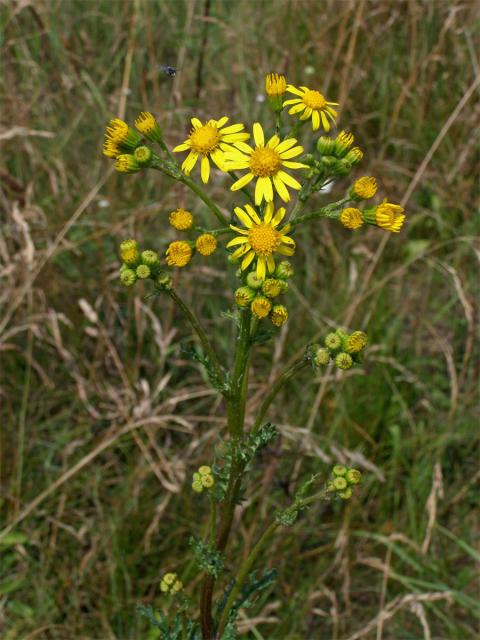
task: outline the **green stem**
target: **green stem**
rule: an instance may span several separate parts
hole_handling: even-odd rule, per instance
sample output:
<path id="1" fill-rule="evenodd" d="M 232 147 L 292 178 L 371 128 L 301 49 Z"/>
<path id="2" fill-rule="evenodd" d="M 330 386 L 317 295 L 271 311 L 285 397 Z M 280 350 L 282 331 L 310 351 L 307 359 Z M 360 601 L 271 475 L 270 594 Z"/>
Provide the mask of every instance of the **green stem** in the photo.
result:
<path id="1" fill-rule="evenodd" d="M 350 197 L 346 197 L 336 202 L 326 206 L 314 212 L 309 213 L 289 221 L 290 226 L 295 226 L 322 217 L 337 218 L 338 214 L 337 209 L 338 209 L 350 201 Z"/>
<path id="2" fill-rule="evenodd" d="M 241 436 L 243 431 L 243 418 L 244 414 L 245 394 L 241 392 L 246 384 L 245 379 L 247 376 L 247 366 L 250 348 L 250 334 L 252 314 L 249 309 L 243 309 L 240 313 L 240 326 L 237 339 L 237 346 L 231 384 L 231 396 L 227 406 L 228 426 L 232 438 L 237 438 Z"/>
<path id="3" fill-rule="evenodd" d="M 251 431 L 253 436 L 257 433 L 261 426 L 268 409 L 278 393 L 284 385 L 287 382 L 299 371 L 309 365 L 309 361 L 303 358 L 286 369 L 279 375 L 271 387 L 267 395 L 263 401 L 256 419 Z"/>
<path id="4" fill-rule="evenodd" d="M 221 211 L 200 186 L 196 183 L 188 176 L 182 175 L 180 181 L 190 188 L 193 192 L 197 194 L 209 208 L 219 221 L 223 225 L 227 225 L 228 227 L 229 222 L 225 215 Z"/>
<path id="5" fill-rule="evenodd" d="M 280 135 L 281 129 L 281 111 L 275 111 L 275 130 L 277 135 Z"/>
<path id="6" fill-rule="evenodd" d="M 241 566 L 234 585 L 228 598 L 219 623 L 218 636 L 220 639 L 228 621 L 230 612 L 241 589 L 257 558 L 262 549 L 272 536 L 279 525 L 279 522 L 272 522 L 263 533 Z"/>
<path id="7" fill-rule="evenodd" d="M 190 308 L 178 295 L 172 288 L 167 293 L 178 306 L 190 323 L 197 334 L 199 338 L 204 350 L 207 355 L 210 362 L 214 368 L 219 382 L 224 382 L 224 377 L 222 369 L 216 353 L 211 344 L 207 336 L 203 327 L 194 313 Z"/>

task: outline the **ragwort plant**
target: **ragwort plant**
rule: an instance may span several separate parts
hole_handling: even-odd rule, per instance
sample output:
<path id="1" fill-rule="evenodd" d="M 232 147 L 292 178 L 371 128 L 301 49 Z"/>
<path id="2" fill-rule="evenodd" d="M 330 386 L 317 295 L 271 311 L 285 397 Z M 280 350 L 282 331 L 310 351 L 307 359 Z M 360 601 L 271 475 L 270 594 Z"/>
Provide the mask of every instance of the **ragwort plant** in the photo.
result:
<path id="1" fill-rule="evenodd" d="M 314 133 L 322 129 L 328 133 L 337 120 L 336 103 L 327 101 L 318 90 L 290 85 L 282 75 L 268 74 L 264 85 L 273 116 L 271 131 L 255 121 L 250 135 L 243 123 L 230 124 L 227 116 L 203 122 L 193 116 L 189 136 L 170 151 L 159 123 L 150 112 L 142 112 L 135 122 L 135 130 L 122 120 L 112 119 L 107 127 L 103 154 L 115 160 L 115 168 L 122 173 L 136 173 L 148 169 L 157 170 L 184 185 L 203 201 L 216 224 L 208 229 L 196 224 L 192 213 L 180 207 L 170 213 L 169 222 L 180 238 L 170 243 L 162 259 L 152 248 L 141 249 L 133 238 L 120 244 L 120 281 L 129 288 L 139 280 L 151 281 L 152 294 L 169 296 L 197 334 L 202 350 L 191 355 L 205 367 L 211 385 L 224 399 L 227 423 L 212 457 L 192 475 L 192 492 L 207 494 L 209 507 L 208 534 L 203 538 L 191 538 L 190 545 L 201 579 L 198 610 L 188 588 L 169 567 L 160 584 L 161 592 L 173 600 L 164 612 L 141 606 L 140 610 L 166 639 L 236 639 L 236 621 L 240 608 L 250 606 L 253 595 L 268 586 L 276 576 L 273 570 L 258 575 L 257 560 L 279 528 L 292 525 L 300 513 L 318 500 L 349 499 L 355 486 L 361 483 L 360 471 L 335 464 L 328 479 L 320 472 L 302 482 L 291 503 L 275 513 L 243 563 L 226 562 L 225 553 L 231 533 L 235 507 L 241 501 L 254 457 L 278 435 L 277 428 L 266 420 L 269 407 L 287 381 L 306 367 L 347 370 L 361 362 L 368 336 L 361 330 L 348 332 L 339 327 L 326 335 L 322 344 L 307 344 L 303 356 L 282 372 L 268 390 L 251 429 L 244 427 L 251 352 L 289 319 L 285 298 L 295 269 L 288 259 L 295 255 L 297 229 L 327 217 L 354 231 L 366 223 L 391 232 L 399 232 L 405 219 L 402 207 L 384 200 L 381 204 L 364 206 L 378 192 L 375 177 L 361 177 L 348 186 L 344 198 L 311 212 L 306 210 L 309 199 L 333 181 L 348 177 L 363 155 L 352 134 L 342 130 L 336 137 L 318 136 L 308 152 L 298 143 L 297 135 L 309 122 Z M 220 361 L 214 344 L 198 317 L 174 285 L 170 270 L 187 268 L 197 255 L 208 257 L 221 248 L 228 264 L 237 271 L 238 286 L 232 295 L 236 310 L 228 315 L 238 325 L 232 366 Z M 202 184 L 208 186 L 212 165 L 231 178 L 230 190 L 235 194 L 240 191 L 245 204 L 233 206 L 233 215 L 226 215 L 191 174 L 199 169 Z M 181 165 L 175 159 L 186 152 Z M 226 566 L 235 567 L 228 576 Z"/>

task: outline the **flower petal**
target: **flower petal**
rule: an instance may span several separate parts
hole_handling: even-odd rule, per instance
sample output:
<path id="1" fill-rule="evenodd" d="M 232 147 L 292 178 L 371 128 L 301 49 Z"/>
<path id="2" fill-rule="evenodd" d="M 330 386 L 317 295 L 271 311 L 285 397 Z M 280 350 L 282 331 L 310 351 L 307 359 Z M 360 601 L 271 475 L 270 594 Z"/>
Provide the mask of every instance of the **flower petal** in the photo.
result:
<path id="1" fill-rule="evenodd" d="M 255 253 L 253 250 L 245 256 L 241 264 L 241 269 L 244 270 L 249 266 L 255 257 Z"/>
<path id="2" fill-rule="evenodd" d="M 282 166 L 293 169 L 297 169 L 308 168 L 308 165 L 303 164 L 303 163 L 292 161 L 288 161 L 286 160 L 282 162 Z"/>
<path id="3" fill-rule="evenodd" d="M 239 190 L 249 183 L 253 178 L 254 177 L 252 173 L 247 173 L 234 183 L 230 188 L 233 191 Z M 230 168 L 227 164 L 227 169 L 230 170 Z"/>
<path id="4" fill-rule="evenodd" d="M 288 112 L 291 115 L 293 115 L 302 111 L 306 110 L 307 108 L 303 102 L 300 103 L 291 107 Z"/>
<path id="5" fill-rule="evenodd" d="M 294 157 L 299 155 L 303 153 L 304 149 L 302 146 L 296 146 L 280 153 L 280 156 L 282 160 L 286 160 Z"/>
<path id="6" fill-rule="evenodd" d="M 275 149 L 278 145 L 280 142 L 279 136 L 275 135 L 271 137 L 267 144 L 267 147 L 271 149 Z"/>
<path id="7" fill-rule="evenodd" d="M 238 142 L 233 143 L 233 147 L 239 150 L 239 153 L 243 151 L 243 154 L 251 155 L 253 152 L 253 148 L 245 143 L 241 141 L 236 141 Z"/>
<path id="8" fill-rule="evenodd" d="M 250 244 L 246 243 L 242 246 L 241 246 L 233 252 L 232 257 L 234 259 L 236 259 L 244 255 L 251 249 Z"/>
<path id="9" fill-rule="evenodd" d="M 311 117 L 313 111 L 310 107 L 306 107 L 304 113 L 300 116 L 300 120 L 306 120 Z"/>
<path id="10" fill-rule="evenodd" d="M 187 150 L 191 147 L 191 143 L 190 140 L 188 140 L 183 143 L 180 144 L 173 148 L 173 152 L 179 152 Z"/>
<path id="11" fill-rule="evenodd" d="M 280 154 L 294 146 L 297 142 L 297 139 L 293 138 L 287 138 L 281 142 L 276 149 L 276 151 Z"/>
<path id="12" fill-rule="evenodd" d="M 275 214 L 272 220 L 272 226 L 275 227 L 282 221 L 285 216 L 286 212 L 286 210 L 284 207 L 280 207 Z M 282 185 L 283 187 L 283 182 Z"/>
<path id="13" fill-rule="evenodd" d="M 229 119 L 227 116 L 223 116 L 223 117 L 219 119 L 216 123 L 217 128 L 220 129 L 227 123 Z"/>
<path id="14" fill-rule="evenodd" d="M 243 130 L 245 125 L 241 124 L 232 124 L 234 125 L 230 125 L 227 127 L 222 128 L 221 132 L 222 136 L 225 134 L 231 134 L 236 133 Z"/>
<path id="15" fill-rule="evenodd" d="M 320 126 L 320 116 L 317 110 L 312 113 L 312 126 L 313 130 L 318 130 L 318 129 Z"/>
<path id="16" fill-rule="evenodd" d="M 295 249 L 282 245 L 280 245 L 277 249 L 276 251 L 281 254 L 286 256 L 290 256 L 294 255 L 295 251 Z"/>
<path id="17" fill-rule="evenodd" d="M 186 175 L 189 175 L 194 167 L 197 161 L 198 157 L 198 153 L 191 151 L 187 157 L 185 159 L 182 164 L 182 169 Z"/>
<path id="18" fill-rule="evenodd" d="M 272 183 L 270 177 L 260 177 L 259 176 L 258 181 L 259 183 L 261 180 L 262 186 L 261 186 L 266 202 L 270 202 L 273 201 L 273 190 Z"/>
<path id="19" fill-rule="evenodd" d="M 256 275 L 258 279 L 262 280 L 265 278 L 266 272 L 266 262 L 264 257 L 263 256 L 259 256 L 257 262 L 256 271 Z"/>
<path id="20" fill-rule="evenodd" d="M 247 133 L 243 133 L 239 132 L 241 133 L 235 133 L 229 134 L 222 136 L 221 140 L 227 142 L 227 143 L 240 142 L 248 139 L 251 136 Z"/>
<path id="21" fill-rule="evenodd" d="M 220 170 L 225 171 L 226 171 L 225 164 L 225 160 L 224 155 L 221 151 L 217 149 L 210 154 L 211 159 Z M 288 165 L 284 163 L 286 167 Z"/>
<path id="22" fill-rule="evenodd" d="M 191 123 L 194 129 L 198 129 L 202 127 L 203 126 L 201 122 L 198 118 L 194 117 L 192 118 L 191 119 Z"/>
<path id="23" fill-rule="evenodd" d="M 210 174 L 210 164 L 209 160 L 207 156 L 203 156 L 201 162 L 201 177 L 202 181 L 204 184 L 208 183 L 209 178 Z"/>
<path id="24" fill-rule="evenodd" d="M 251 219 L 257 224 L 261 224 L 261 220 L 254 208 L 249 204 L 246 204 L 245 207 L 246 210 Z"/>
<path id="25" fill-rule="evenodd" d="M 305 92 L 298 88 L 293 85 L 287 85 L 287 87 L 286 91 L 299 96 L 303 96 Z"/>
<path id="26" fill-rule="evenodd" d="M 326 132 L 327 130 L 327 133 L 330 129 L 330 124 L 326 116 L 323 112 L 321 112 L 321 116 L 322 124 Z"/>
<path id="27" fill-rule="evenodd" d="M 272 254 L 269 254 L 267 258 L 267 264 L 268 270 L 270 274 L 274 272 L 275 268 L 275 262 L 274 258 Z"/>
<path id="28" fill-rule="evenodd" d="M 280 179 L 286 184 L 291 187 L 295 189 L 301 189 L 301 185 L 297 180 L 287 173 L 283 171 L 279 171 L 277 174 Z"/>
<path id="29" fill-rule="evenodd" d="M 258 147 L 263 147 L 265 142 L 264 137 L 264 133 L 262 127 L 260 123 L 257 122 L 253 124 L 253 133 L 255 145 Z"/>
<path id="30" fill-rule="evenodd" d="M 264 197 L 263 187 L 263 183 L 262 183 L 260 178 L 258 178 L 256 183 L 255 190 L 255 205 L 259 206 L 261 204 Z"/>
<path id="31" fill-rule="evenodd" d="M 283 107 L 287 106 L 288 105 L 297 104 L 303 101 L 299 98 L 297 98 L 293 99 L 285 100 L 283 103 Z"/>
<path id="32" fill-rule="evenodd" d="M 265 209 L 264 221 L 265 223 L 269 223 L 272 219 L 273 214 L 274 210 L 274 206 L 273 201 L 269 201 Z"/>
<path id="33" fill-rule="evenodd" d="M 243 223 L 249 230 L 253 225 L 252 221 L 249 215 L 244 210 L 239 207 L 235 207 L 234 212 L 235 214 L 242 223 Z"/>
<path id="34" fill-rule="evenodd" d="M 288 190 L 283 182 L 279 177 L 278 174 L 274 176 L 273 177 L 274 185 L 280 197 L 284 202 L 288 202 L 290 199 L 290 195 L 288 191 Z"/>
<path id="35" fill-rule="evenodd" d="M 241 228 L 234 225 L 229 225 L 231 229 L 241 234 L 248 235 L 249 231 Z"/>
<path id="36" fill-rule="evenodd" d="M 233 246 L 240 245 L 242 245 L 248 242 L 248 237 L 241 237 L 237 236 L 227 243 L 226 247 L 229 248 Z"/>

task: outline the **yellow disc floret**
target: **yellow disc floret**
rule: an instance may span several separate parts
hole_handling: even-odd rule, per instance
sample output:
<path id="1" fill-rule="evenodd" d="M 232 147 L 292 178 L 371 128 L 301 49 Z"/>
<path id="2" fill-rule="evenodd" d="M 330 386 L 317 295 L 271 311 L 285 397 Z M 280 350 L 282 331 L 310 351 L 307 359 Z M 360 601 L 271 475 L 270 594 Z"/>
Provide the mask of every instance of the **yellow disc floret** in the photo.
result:
<path id="1" fill-rule="evenodd" d="M 282 96 L 286 91 L 287 85 L 285 76 L 280 74 L 275 73 L 271 73 L 266 75 L 265 82 L 265 91 L 267 96 L 274 97 Z"/>
<path id="2" fill-rule="evenodd" d="M 281 233 L 268 224 L 263 223 L 252 227 L 249 231 L 247 236 L 251 247 L 256 254 L 261 255 L 269 255 L 273 253 L 278 246 L 281 240 Z"/>
<path id="3" fill-rule="evenodd" d="M 187 265 L 190 261 L 192 254 L 192 250 L 190 244 L 184 241 L 173 241 L 168 247 L 166 251 L 166 261 L 169 266 L 183 267 Z"/>
<path id="4" fill-rule="evenodd" d="M 373 197 L 377 191 L 377 183 L 375 178 L 371 176 L 364 176 L 356 181 L 353 185 L 351 191 L 351 195 L 356 198 L 361 199 L 368 199 Z"/>
<path id="5" fill-rule="evenodd" d="M 199 236 L 196 240 L 195 246 L 197 250 L 200 254 L 204 256 L 208 256 L 212 255 L 215 251 L 217 247 L 217 240 L 212 234 L 206 233 Z"/>
<path id="6" fill-rule="evenodd" d="M 188 211 L 182 208 L 179 208 L 169 214 L 169 221 L 172 227 L 176 229 L 181 231 L 189 229 L 193 223 L 193 215 Z"/>
<path id="7" fill-rule="evenodd" d="M 279 154 L 274 150 L 265 147 L 261 147 L 254 150 L 251 155 L 249 164 L 251 172 L 254 176 L 261 177 L 273 177 L 278 171 L 282 164 L 282 160 Z"/>
<path id="8" fill-rule="evenodd" d="M 385 198 L 383 203 L 377 206 L 375 210 L 375 219 L 378 226 L 392 232 L 398 233 L 402 227 L 405 220 L 404 209 L 399 205 L 388 203 Z"/>
<path id="9" fill-rule="evenodd" d="M 262 296 L 257 296 L 253 301 L 251 305 L 251 310 L 253 314 L 259 318 L 263 318 L 268 316 L 272 307 L 271 303 L 266 297 Z"/>

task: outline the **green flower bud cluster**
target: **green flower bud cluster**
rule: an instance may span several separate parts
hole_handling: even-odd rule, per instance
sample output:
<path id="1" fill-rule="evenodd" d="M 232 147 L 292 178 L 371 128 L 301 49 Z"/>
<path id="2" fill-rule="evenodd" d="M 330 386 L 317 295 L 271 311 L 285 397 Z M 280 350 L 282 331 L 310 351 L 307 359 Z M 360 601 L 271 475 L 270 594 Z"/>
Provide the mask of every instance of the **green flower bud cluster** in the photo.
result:
<path id="1" fill-rule="evenodd" d="M 160 584 L 160 589 L 162 593 L 169 593 L 174 595 L 183 589 L 183 584 L 178 578 L 176 573 L 166 573 L 163 577 Z"/>
<path id="2" fill-rule="evenodd" d="M 158 254 L 151 250 L 147 250 L 140 252 L 137 242 L 133 238 L 122 242 L 120 246 L 120 256 L 122 263 L 119 274 L 121 283 L 127 287 L 133 286 L 137 280 L 153 279 L 160 288 L 171 288 L 171 279 L 161 269 L 160 260 Z"/>
<path id="3" fill-rule="evenodd" d="M 316 173 L 323 174 L 324 177 L 329 176 L 345 176 L 349 175 L 353 167 L 361 161 L 363 154 L 361 150 L 357 147 L 350 148 L 354 140 L 353 135 L 342 130 L 335 139 L 328 136 L 322 136 L 317 140 L 316 147 L 320 159 L 308 164 L 312 167 L 311 172 Z"/>
<path id="4" fill-rule="evenodd" d="M 336 494 L 343 499 L 349 499 L 352 495 L 353 491 L 352 487 L 361 483 L 362 481 L 362 476 L 361 472 L 353 468 L 348 468 L 342 465 L 335 465 L 333 468 L 331 477 L 327 483 L 327 489 L 328 491 Z"/>
<path id="5" fill-rule="evenodd" d="M 288 311 L 284 305 L 274 304 L 270 301 L 287 292 L 289 287 L 287 280 L 292 277 L 294 272 L 291 263 L 285 260 L 279 263 L 271 278 L 259 279 L 254 271 L 249 272 L 246 277 L 246 284 L 238 288 L 235 292 L 235 300 L 237 305 L 244 308 L 250 306 L 253 314 L 260 319 L 268 316 L 273 324 L 278 327 L 284 324 L 288 318 Z"/>
<path id="6" fill-rule="evenodd" d="M 344 370 L 349 369 L 356 363 L 361 362 L 362 353 L 368 341 L 367 335 L 363 331 L 358 331 L 348 334 L 339 329 L 328 334 L 324 340 L 324 346 L 317 344 L 310 345 L 307 354 L 314 368 L 325 366 L 332 360 L 336 367 Z"/>
<path id="7" fill-rule="evenodd" d="M 197 472 L 193 474 L 192 489 L 197 493 L 202 493 L 204 489 L 212 489 L 215 483 L 211 467 L 203 465 L 199 468 Z"/>

